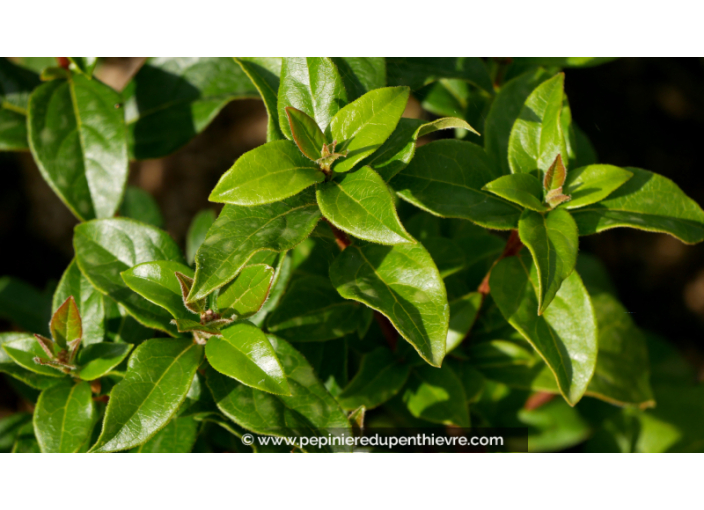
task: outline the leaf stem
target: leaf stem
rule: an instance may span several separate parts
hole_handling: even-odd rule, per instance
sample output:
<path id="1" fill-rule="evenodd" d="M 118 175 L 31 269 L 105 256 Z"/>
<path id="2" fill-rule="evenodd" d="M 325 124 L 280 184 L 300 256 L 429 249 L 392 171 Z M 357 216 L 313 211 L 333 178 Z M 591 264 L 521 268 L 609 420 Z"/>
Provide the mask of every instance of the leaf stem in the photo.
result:
<path id="1" fill-rule="evenodd" d="M 477 290 L 484 296 L 490 293 L 489 279 L 490 279 L 491 272 L 497 263 L 504 258 L 517 255 L 523 247 L 523 243 L 521 241 L 517 230 L 512 230 L 502 253 L 494 262 L 479 286 Z"/>
<path id="2" fill-rule="evenodd" d="M 59 66 L 63 68 L 68 70 L 69 69 L 69 65 L 70 63 L 67 57 L 55 57 Z"/>
<path id="3" fill-rule="evenodd" d="M 324 218 L 330 227 L 335 237 L 336 242 L 339 248 L 343 250 L 348 247 L 352 243 L 346 233 L 339 229 L 331 223 L 328 219 Z"/>

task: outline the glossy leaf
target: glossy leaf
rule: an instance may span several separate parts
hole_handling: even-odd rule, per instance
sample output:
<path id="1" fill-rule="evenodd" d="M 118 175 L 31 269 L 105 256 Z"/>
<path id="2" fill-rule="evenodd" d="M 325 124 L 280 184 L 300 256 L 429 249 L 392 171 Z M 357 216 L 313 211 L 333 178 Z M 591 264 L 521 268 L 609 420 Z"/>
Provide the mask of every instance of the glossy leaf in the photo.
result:
<path id="1" fill-rule="evenodd" d="M 239 318 L 248 317 L 258 312 L 262 307 L 269 295 L 275 274 L 274 268 L 264 264 L 256 264 L 245 267 L 232 282 L 222 289 L 218 295 L 217 302 L 221 316 L 228 317 L 233 315 Z"/>
<path id="2" fill-rule="evenodd" d="M 374 89 L 381 88 L 386 86 L 386 63 L 384 57 L 333 57 L 332 59 L 337 67 L 344 84 L 349 100 L 352 101 L 360 97 L 366 93 Z"/>
<path id="3" fill-rule="evenodd" d="M 468 428 L 470 426 L 469 411 L 466 397 L 462 383 L 449 366 L 438 368 L 424 366 L 418 369 L 414 370 L 403 394 L 403 399 L 409 410 L 415 417 L 438 423 Z"/>
<path id="4" fill-rule="evenodd" d="M 267 322 L 268 330 L 280 337 L 293 342 L 311 342 L 328 340 L 341 337 L 355 331 L 361 318 L 362 308 L 357 303 L 343 299 L 331 284 L 327 277 L 315 276 L 304 276 L 292 282 L 289 288 L 283 296 L 279 305 L 269 316 Z"/>
<path id="5" fill-rule="evenodd" d="M 371 91 L 343 108 L 335 114 L 330 123 L 331 138 L 339 143 L 338 152 L 348 151 L 347 156 L 338 160 L 333 168 L 338 173 L 346 172 L 352 169 L 357 163 L 373 153 L 386 141 L 393 132 L 405 109 L 409 95 L 409 89 L 405 87 L 388 87 Z"/>
<path id="6" fill-rule="evenodd" d="M 75 71 L 79 72 L 89 78 L 91 77 L 96 66 L 98 61 L 98 57 L 67 57 L 71 64 L 70 68 Z"/>
<path id="7" fill-rule="evenodd" d="M 147 441 L 167 424 L 185 398 L 195 373 L 203 359 L 203 348 L 189 339 L 151 339 L 139 346 L 130 358 L 124 379 L 113 388 L 105 415 L 102 431 L 98 440 L 90 451 L 96 452 L 108 452 L 130 449 Z"/>
<path id="8" fill-rule="evenodd" d="M 27 136 L 26 118 L 28 98 L 33 89 L 40 84 L 39 78 L 35 73 L 14 64 L 6 58 L 0 58 L 0 151 L 7 150 L 24 150 L 29 148 Z"/>
<path id="9" fill-rule="evenodd" d="M 95 417 L 95 410 L 90 385 L 84 381 L 76 383 L 66 380 L 57 385 L 42 392 L 37 403 L 34 416 L 34 427 L 37 440 L 43 453 L 76 453 L 89 439 L 93 428 Z"/>
<path id="10" fill-rule="evenodd" d="M 505 83 L 495 98 L 490 109 L 485 122 L 484 136 L 486 152 L 493 162 L 497 172 L 497 176 L 510 173 L 508 153 L 509 153 L 509 140 L 512 129 L 522 110 L 526 100 L 533 90 L 550 76 L 544 69 L 538 69 L 529 71 Z"/>
<path id="11" fill-rule="evenodd" d="M 376 172 L 367 165 L 357 170 L 337 176 L 332 180 L 317 186 L 316 196 L 323 216 L 338 228 L 358 238 L 381 244 L 415 243 L 415 241 L 405 229 L 398 218 L 393 197 L 389 191 L 386 184 Z"/>
<path id="12" fill-rule="evenodd" d="M 330 277 L 333 284 L 342 297 L 359 301 L 385 315 L 404 338 L 417 350 L 421 357 L 433 366 L 440 366 L 444 357 L 449 318 L 449 309 L 445 288 L 439 273 L 427 251 L 419 244 L 402 244 L 389 247 L 369 244 L 361 244 L 348 247 L 339 255 L 330 268 Z"/>
<path id="13" fill-rule="evenodd" d="M 145 62 L 123 92 L 125 117 L 127 125 L 130 157 L 139 160 L 163 157 L 175 151 L 208 126 L 222 108 L 232 100 L 257 97 L 257 91 L 239 65 L 231 57 L 152 57 Z"/>
<path id="14" fill-rule="evenodd" d="M 503 176 L 485 185 L 483 189 L 490 191 L 496 195 L 530 210 L 540 212 L 546 211 L 549 209 L 543 202 L 543 189 L 539 180 L 532 175 L 520 173 L 521 174 L 511 174 Z"/>
<path id="15" fill-rule="evenodd" d="M 54 377 L 64 377 L 65 374 L 49 366 L 35 363 L 34 359 L 38 358 L 44 361 L 48 361 L 49 357 L 34 337 L 30 335 L 26 335 L 5 342 L 1 345 L 7 355 L 19 366 L 29 371 L 43 376 Z"/>
<path id="16" fill-rule="evenodd" d="M 69 297 L 63 303 L 55 312 L 50 323 L 50 330 L 53 338 L 60 348 L 67 349 L 76 341 L 80 341 L 82 334 L 81 318 L 77 307 L 73 297 Z"/>
<path id="17" fill-rule="evenodd" d="M 293 107 L 288 107 L 285 109 L 293 139 L 300 150 L 305 156 L 315 162 L 321 158 L 323 145 L 329 143 L 314 119 L 309 116 L 305 113 Z"/>
<path id="18" fill-rule="evenodd" d="M 642 169 L 628 167 L 627 170 L 633 173 L 633 177 L 604 200 L 574 211 L 573 216 L 579 228 L 579 235 L 588 235 L 618 227 L 629 227 L 647 231 L 667 233 L 688 244 L 698 243 L 704 240 L 704 212 L 698 204 L 684 193 L 677 185 L 667 178 Z"/>
<path id="19" fill-rule="evenodd" d="M 230 378 L 226 377 L 211 369 L 207 373 L 207 384 L 220 411 L 237 424 L 256 433 L 261 434 L 287 437 L 306 436 L 351 435 L 350 425 L 345 414 L 317 378 L 313 370 L 303 356 L 286 342 L 273 336 L 267 336 L 283 367 L 291 390 L 292 396 L 274 395 L 245 386 Z M 351 451 L 349 446 L 332 445 L 327 448 L 333 451 Z"/>
<path id="20" fill-rule="evenodd" d="M 130 453 L 190 453 L 196 441 L 199 426 L 199 422 L 192 417 L 178 417 L 172 419 L 169 423 L 147 442 L 131 450 Z"/>
<path id="21" fill-rule="evenodd" d="M 267 141 L 281 140 L 285 138 L 279 125 L 277 106 L 282 61 L 282 57 L 241 57 L 233 59 L 238 63 L 257 89 L 264 103 L 268 116 Z"/>
<path id="22" fill-rule="evenodd" d="M 151 302 L 167 310 L 176 319 L 194 319 L 198 317 L 184 306 L 182 290 L 179 280 L 175 273 L 178 272 L 190 278 L 194 277 L 194 271 L 182 263 L 173 261 L 155 261 L 141 263 L 121 273 L 122 278 L 127 286 L 133 291 Z"/>
<path id="23" fill-rule="evenodd" d="M 500 229 L 516 228 L 521 211 L 519 207 L 481 189 L 496 177 L 489 160 L 481 147 L 471 143 L 455 140 L 437 140 L 418 149 L 415 156 L 406 169 L 391 180 L 390 184 L 400 197 L 422 209 L 439 216 L 467 219 L 487 228 Z"/>
<path id="24" fill-rule="evenodd" d="M 519 222 L 519 235 L 521 240 L 530 251 L 537 269 L 538 283 L 537 293 L 538 299 L 538 315 L 542 314 L 548 307 L 565 279 L 573 272 L 576 263 L 578 247 L 578 237 L 577 226 L 569 213 L 561 208 L 544 214 L 537 213 L 529 210 L 524 211 Z"/>
<path id="25" fill-rule="evenodd" d="M 319 220 L 320 214 L 312 189 L 286 200 L 258 207 L 225 206 L 217 220 L 209 230 L 206 238 L 196 256 L 196 269 L 194 285 L 189 296 L 189 301 L 200 299 L 232 280 L 253 255 L 261 250 L 281 251 L 293 248 L 309 235 Z"/>
<path id="26" fill-rule="evenodd" d="M 292 106 L 312 117 L 323 132 L 327 132 L 330 123 L 333 117 L 347 102 L 347 93 L 337 68 L 331 59 L 326 57 L 287 57 L 282 60 L 281 79 L 278 94 L 278 114 L 280 127 L 286 138 L 293 139 L 286 115 L 286 108 Z"/>
<path id="27" fill-rule="evenodd" d="M 144 223 L 147 223 L 159 228 L 163 227 L 164 221 L 158 205 L 150 193 L 140 188 L 133 186 L 127 186 L 119 212 L 120 216 L 128 217 Z"/>
<path id="28" fill-rule="evenodd" d="M 26 345 L 30 346 L 37 343 L 34 336 L 27 333 L 0 333 L 0 373 L 4 373 L 25 384 L 32 388 L 42 390 L 57 384 L 61 379 L 57 378 L 60 374 L 54 369 L 50 375 L 41 375 L 16 363 L 2 347 L 5 344 L 24 339 L 28 341 Z"/>
<path id="29" fill-rule="evenodd" d="M 532 344 L 554 373 L 561 393 L 570 405 L 575 405 L 583 395 L 594 372 L 597 352 L 597 325 L 591 301 L 578 274 L 574 272 L 563 282 L 550 307 L 540 316 L 536 315 L 537 305 L 536 289 L 538 285 L 536 268 L 523 256 L 503 258 L 492 270 L 490 281 L 491 294 L 506 320 Z"/>
<path id="30" fill-rule="evenodd" d="M 493 92 L 493 84 L 488 72 L 482 60 L 477 57 L 444 57 L 440 58 L 434 57 L 399 57 L 387 59 L 389 85 L 406 85 L 415 90 L 442 78 L 455 78 L 468 81 L 488 92 Z"/>
<path id="31" fill-rule="evenodd" d="M 634 173 L 612 165 L 590 165 L 569 171 L 563 188 L 565 194 L 571 196 L 571 200 L 563 206 L 568 209 L 574 209 L 595 203 L 604 199 L 630 179 Z"/>
<path id="32" fill-rule="evenodd" d="M 206 355 L 210 364 L 215 370 L 248 386 L 264 391 L 280 395 L 287 395 L 291 394 L 284 372 L 275 352 L 266 336 L 260 329 L 248 322 L 240 322 L 222 330 L 222 337 L 215 336 L 209 339 L 206 345 Z"/>
<path id="33" fill-rule="evenodd" d="M 127 146 L 123 113 L 119 106 L 121 101 L 118 93 L 97 80 L 76 73 L 66 80 L 60 79 L 47 82 L 35 89 L 30 98 L 28 119 L 29 139 L 32 154 L 43 177 L 52 189 L 80 221 L 113 216 L 120 204 L 126 183 L 128 169 Z"/>
<path id="34" fill-rule="evenodd" d="M 200 211 L 194 218 L 189 227 L 186 238 L 186 257 L 189 265 L 193 265 L 195 262 L 196 253 L 205 239 L 208 230 L 215 221 L 216 217 L 214 210 L 206 209 L 206 210 Z"/>
<path id="35" fill-rule="evenodd" d="M 91 344 L 80 350 L 76 362 L 78 369 L 77 374 L 80 379 L 87 381 L 91 381 L 100 378 L 116 367 L 127 357 L 133 346 L 129 344 L 121 343 L 102 342 L 100 343 Z"/>
<path id="36" fill-rule="evenodd" d="M 567 147 L 562 129 L 560 116 L 563 100 L 564 74 L 560 73 L 540 84 L 528 97 L 511 131 L 508 149 L 509 162 L 512 173 L 528 173 L 538 170 L 544 173 L 560 154 L 567 155 Z"/>
<path id="37" fill-rule="evenodd" d="M 291 197 L 308 187 L 325 179 L 325 175 L 316 164 L 304 156 L 294 142 L 283 140 L 267 143 L 241 156 L 235 163 L 220 179 L 209 197 L 210 201 L 237 205 L 250 206 L 268 204 Z"/>
<path id="38" fill-rule="evenodd" d="M 357 374 L 344 389 L 338 398 L 340 405 L 347 410 L 352 410 L 364 405 L 368 409 L 373 409 L 394 397 L 401 389 L 409 378 L 410 366 L 399 362 L 389 349 L 383 348 L 378 348 L 363 357 Z"/>

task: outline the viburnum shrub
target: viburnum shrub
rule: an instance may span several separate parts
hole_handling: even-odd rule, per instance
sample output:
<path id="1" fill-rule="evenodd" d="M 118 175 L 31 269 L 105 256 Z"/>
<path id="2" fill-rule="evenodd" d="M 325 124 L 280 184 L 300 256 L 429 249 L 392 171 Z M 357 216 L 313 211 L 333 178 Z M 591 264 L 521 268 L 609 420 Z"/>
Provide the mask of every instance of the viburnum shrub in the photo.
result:
<path id="1" fill-rule="evenodd" d="M 578 254 L 579 238 L 621 226 L 669 234 L 688 244 L 704 240 L 704 211 L 671 180 L 643 169 L 598 163 L 590 142 L 573 121 L 561 68 L 597 66 L 604 59 L 352 58 L 151 58 L 119 93 L 92 76 L 96 57 L 67 57 L 38 73 L 5 59 L 0 60 L 0 149 L 30 151 L 44 179 L 80 222 L 74 232 L 75 255 L 54 292 L 49 330 L 39 310 L 23 313 L 41 296 L 18 280 L 2 279 L 2 293 L 15 301 L 11 320 L 26 331 L 1 334 L 0 366 L 34 410 L 0 420 L 0 447 L 17 451 L 68 452 L 298 451 L 301 447 L 244 445 L 237 438 L 247 433 L 288 437 L 359 433 L 361 427 L 527 427 L 532 450 L 559 450 L 581 444 L 588 451 L 700 450 L 704 432 L 688 425 L 688 413 L 702 413 L 703 388 L 670 346 L 638 328 L 619 300 L 598 259 Z M 217 216 L 210 209 L 193 218 L 185 253 L 163 229 L 157 203 L 144 191 L 126 186 L 129 161 L 166 156 L 201 132 L 229 100 L 261 96 L 268 113 L 267 142 L 239 157 L 212 190 L 209 201 L 224 205 Z M 403 117 L 412 96 L 423 106 L 425 119 Z M 329 451 L 353 451 L 352 446 L 330 445 Z"/>

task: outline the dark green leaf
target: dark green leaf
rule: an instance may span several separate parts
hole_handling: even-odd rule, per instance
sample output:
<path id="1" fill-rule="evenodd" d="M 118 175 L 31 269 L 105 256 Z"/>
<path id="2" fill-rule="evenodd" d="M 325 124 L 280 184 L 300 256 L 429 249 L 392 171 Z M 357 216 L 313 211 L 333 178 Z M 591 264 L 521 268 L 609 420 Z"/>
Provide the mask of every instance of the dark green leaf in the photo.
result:
<path id="1" fill-rule="evenodd" d="M 34 416 L 34 427 L 37 440 L 43 453 L 75 453 L 87 442 L 90 437 L 95 420 L 95 412 L 90 385 L 84 381 L 76 383 L 66 380 L 49 389 L 44 390 L 38 400 Z"/>
<path id="2" fill-rule="evenodd" d="M 98 57 L 67 57 L 70 62 L 70 69 L 85 75 L 86 77 L 90 78 L 98 62 Z"/>
<path id="3" fill-rule="evenodd" d="M 454 425 L 467 428 L 470 426 L 469 411 L 466 397 L 462 383 L 449 366 L 445 365 L 441 369 L 427 366 L 414 370 L 402 398 L 413 416 L 433 422 L 448 425 Z"/>
<path id="4" fill-rule="evenodd" d="M 314 119 L 309 116 L 305 113 L 293 107 L 288 107 L 285 109 L 293 139 L 300 150 L 305 156 L 315 162 L 322 157 L 322 149 L 325 144 L 330 143 L 326 138 Z"/>
<path id="5" fill-rule="evenodd" d="M 58 370 L 46 365 L 42 365 L 34 362 L 35 357 L 45 361 L 49 359 L 47 354 L 41 347 L 36 338 L 30 335 L 22 335 L 22 337 L 17 338 L 4 342 L 2 346 L 6 353 L 16 364 L 25 369 L 43 376 L 56 377 L 63 377 L 64 375 Z"/>
<path id="6" fill-rule="evenodd" d="M 142 67 L 123 92 L 125 115 L 128 133 L 130 156 L 135 159 L 147 159 L 163 157 L 178 149 L 207 127 L 221 109 L 232 100 L 257 97 L 257 91 L 239 65 L 231 57 L 151 57 Z"/>
<path id="7" fill-rule="evenodd" d="M 281 140 L 285 138 L 280 128 L 279 124 L 277 107 L 279 86 L 282 63 L 282 57 L 240 57 L 234 59 L 242 68 L 245 73 L 250 79 L 259 92 L 267 111 L 268 116 L 267 141 Z"/>
<path id="8" fill-rule="evenodd" d="M 130 344 L 120 343 L 102 342 L 88 345 L 80 351 L 76 361 L 78 368 L 77 375 L 81 380 L 91 381 L 100 378 L 109 372 L 118 365 L 126 358 L 133 346 Z"/>
<path id="9" fill-rule="evenodd" d="M 293 281 L 283 296 L 279 305 L 268 317 L 267 326 L 268 330 L 289 341 L 307 342 L 328 340 L 341 337 L 355 331 L 361 318 L 362 308 L 357 303 L 342 299 L 327 277 L 315 276 L 304 276 Z"/>
<path id="10" fill-rule="evenodd" d="M 396 127 L 406 106 L 409 95 L 409 89 L 405 87 L 388 87 L 371 91 L 343 108 L 335 114 L 330 123 L 331 138 L 339 142 L 338 152 L 348 151 L 347 156 L 338 160 L 333 168 L 338 173 L 346 172 L 352 169 L 357 163 L 373 153 L 387 140 Z"/>
<path id="11" fill-rule="evenodd" d="M 76 73 L 66 80 L 60 79 L 41 84 L 32 94 L 29 103 L 28 123 L 30 148 L 42 175 L 53 190 L 80 221 L 113 216 L 121 201 L 128 173 L 127 143 L 122 109 L 116 108 L 120 103 L 120 95 L 97 80 Z"/>
<path id="12" fill-rule="evenodd" d="M 389 349 L 379 348 L 363 356 L 358 372 L 338 397 L 339 404 L 346 410 L 352 410 L 364 405 L 368 410 L 379 406 L 393 397 L 399 392 L 408 379 L 410 369 L 408 365 L 400 363 Z"/>
<path id="13" fill-rule="evenodd" d="M 193 417 L 178 417 L 172 419 L 169 423 L 147 442 L 134 449 L 130 450 L 130 453 L 191 453 L 197 437 L 199 424 Z"/>
<path id="14" fill-rule="evenodd" d="M 248 322 L 240 322 L 222 330 L 222 337 L 215 336 L 209 339 L 206 345 L 206 355 L 211 366 L 217 371 L 246 385 L 260 390 L 279 395 L 291 395 L 284 371 L 267 337 L 260 329 Z"/>
<path id="15" fill-rule="evenodd" d="M 560 73 L 540 84 L 528 97 L 511 131 L 508 148 L 509 165 L 512 173 L 529 173 L 538 170 L 543 173 L 552 165 L 558 155 L 562 155 L 566 158 L 568 153 L 560 117 L 563 101 L 564 74 Z"/>
<path id="16" fill-rule="evenodd" d="M 452 240 L 442 237 L 428 237 L 422 243 L 428 251 L 439 270 L 440 274 L 443 279 L 462 270 L 466 263 L 465 253 L 459 245 Z"/>
<path id="17" fill-rule="evenodd" d="M 698 204 L 690 198 L 672 181 L 660 175 L 641 169 L 629 167 L 625 169 L 635 175 L 603 201 L 574 211 L 573 216 L 579 228 L 579 235 L 588 235 L 619 227 L 629 227 L 654 232 L 660 232 L 669 234 L 688 244 L 698 243 L 704 240 L 704 212 Z"/>
<path id="18" fill-rule="evenodd" d="M 314 370 L 319 379 L 332 396 L 338 397 L 348 382 L 348 344 L 357 340 L 354 336 L 348 336 L 342 338 L 325 342 L 318 342 L 298 343 L 296 346 L 298 351 L 303 354 Z"/>
<path id="19" fill-rule="evenodd" d="M 31 414 L 24 412 L 17 412 L 15 413 L 0 419 L 0 452 L 5 453 L 9 452 L 13 445 L 22 427 L 27 423 L 31 424 L 32 418 Z"/>
<path id="20" fill-rule="evenodd" d="M 386 86 L 386 63 L 384 57 L 333 57 L 332 59 L 338 69 L 346 89 L 349 101 L 353 101 L 371 90 Z"/>
<path id="21" fill-rule="evenodd" d="M 341 253 L 330 268 L 331 281 L 342 297 L 359 301 L 385 315 L 404 338 L 411 343 L 423 359 L 435 366 L 440 366 L 444 357 L 449 318 L 449 309 L 445 288 L 439 273 L 428 252 L 419 244 L 402 244 L 389 247 L 369 244 L 351 245 Z"/>
<path id="22" fill-rule="evenodd" d="M 188 319 L 195 320 L 197 315 L 185 307 L 180 283 L 175 273 L 178 272 L 190 278 L 194 277 L 194 271 L 180 262 L 161 260 L 150 262 L 144 262 L 120 273 L 126 285 L 132 290 L 149 301 L 165 309 L 176 319 Z"/>
<path id="23" fill-rule="evenodd" d="M 487 228 L 498 229 L 516 228 L 521 209 L 517 206 L 501 199 L 491 193 L 481 190 L 485 185 L 494 179 L 495 175 L 488 158 L 481 147 L 471 143 L 457 140 L 437 140 L 418 149 L 415 156 L 406 169 L 395 177 L 390 183 L 400 197 L 422 209 L 439 216 L 467 219 Z"/>
<path id="24" fill-rule="evenodd" d="M 74 299 L 71 295 L 63 303 L 53 314 L 50 324 L 50 329 L 52 337 L 61 349 L 68 349 L 75 341 L 79 341 L 82 337 L 82 331 L 81 318 Z"/>
<path id="25" fill-rule="evenodd" d="M 523 64 L 536 65 L 550 67 L 576 67 L 580 68 L 589 67 L 600 65 L 614 60 L 619 57 L 514 57 L 515 63 Z"/>
<path id="26" fill-rule="evenodd" d="M 519 205 L 537 212 L 543 212 L 549 209 L 543 202 L 543 189 L 541 183 L 537 178 L 530 174 L 519 173 L 513 174 L 505 175 L 485 185 L 483 189 L 490 191 L 496 195 Z"/>
<path id="27" fill-rule="evenodd" d="M 119 212 L 121 216 L 127 217 L 162 228 L 164 223 L 159 207 L 153 197 L 146 191 L 140 188 L 133 186 L 127 186 L 122 204 Z"/>
<path id="28" fill-rule="evenodd" d="M 261 309 L 268 297 L 274 278 L 275 272 L 273 268 L 265 264 L 256 264 L 245 267 L 232 282 L 223 288 L 218 295 L 217 302 L 221 315 L 225 317 L 235 316 L 239 318 L 248 317 L 255 314 Z"/>
<path id="29" fill-rule="evenodd" d="M 347 102 L 347 93 L 337 68 L 330 58 L 324 57 L 285 57 L 283 61 L 281 72 L 281 80 L 278 92 L 278 114 L 280 127 L 283 133 L 287 138 L 292 139 L 292 134 L 289 127 L 285 109 L 292 106 L 304 112 L 314 119 L 322 131 L 326 132 L 333 117 Z"/>
<path id="30" fill-rule="evenodd" d="M 232 280 L 253 255 L 261 250 L 281 251 L 291 249 L 308 236 L 318 222 L 320 214 L 312 189 L 286 200 L 262 206 L 250 207 L 226 205 L 209 231 L 203 244 L 196 255 L 196 269 L 194 285 L 189 296 L 189 301 L 200 299 Z"/>
<path id="31" fill-rule="evenodd" d="M 91 450 L 95 452 L 109 452 L 129 449 L 144 443 L 152 437 L 167 424 L 185 398 L 195 373 L 203 359 L 203 348 L 189 339 L 151 339 L 139 346 L 130 358 L 124 379 L 114 387 L 111 393 L 100 437 Z"/>
<path id="32" fill-rule="evenodd" d="M 538 285 L 536 290 L 538 299 L 538 315 L 542 314 L 548 307 L 565 279 L 573 272 L 576 263 L 578 247 L 578 234 L 575 222 L 569 213 L 563 209 L 557 209 L 544 214 L 528 210 L 524 211 L 519 222 L 519 234 L 521 240 L 529 250 L 537 267 Z"/>
<path id="33" fill-rule="evenodd" d="M 51 315 L 51 300 L 49 296 L 43 294 L 30 285 L 16 278 L 6 276 L 0 278 L 0 316 L 27 331 L 48 335 L 49 331 L 48 325 Z"/>
<path id="34" fill-rule="evenodd" d="M 488 92 L 493 92 L 493 86 L 492 81 L 482 60 L 477 57 L 444 57 L 440 58 L 434 57 L 396 57 L 387 59 L 388 77 L 389 85 L 406 85 L 415 90 L 434 81 L 444 78 L 455 78 L 469 81 Z"/>
<path id="35" fill-rule="evenodd" d="M 537 305 L 536 291 L 538 278 L 536 269 L 525 256 L 503 258 L 492 270 L 490 281 L 491 294 L 506 320 L 528 340 L 543 358 L 554 373 L 562 394 L 571 405 L 576 405 L 586 390 L 595 368 L 597 351 L 597 326 L 591 301 L 578 274 L 574 272 L 563 282 L 550 307 L 540 316 L 536 315 Z"/>
<path id="36" fill-rule="evenodd" d="M 573 408 L 563 401 L 559 400 L 553 400 L 538 408 L 529 410 L 523 409 L 519 411 L 518 418 L 528 429 L 528 446 L 530 452 L 550 452 L 561 451 L 572 447 L 584 441 L 592 434 L 592 430 L 588 422 Z"/>
<path id="37" fill-rule="evenodd" d="M 171 317 L 167 311 L 145 299 L 131 290 L 124 282 L 119 274 L 140 263 L 160 260 L 177 262 L 183 264 L 184 260 L 177 245 L 169 235 L 154 227 L 124 218 L 98 220 L 77 225 L 75 229 L 74 242 L 77 263 L 84 276 L 90 281 L 92 285 L 126 308 L 139 322 L 149 327 L 173 333 L 176 329 L 169 324 Z"/>
<path id="38" fill-rule="evenodd" d="M 473 292 L 449 302 L 450 308 L 450 319 L 446 347 L 448 353 L 456 348 L 466 337 L 473 325 L 475 321 L 482 304 L 482 295 L 478 292 Z"/>
<path id="39" fill-rule="evenodd" d="M 288 437 L 301 436 L 305 437 L 351 435 L 351 429 L 346 416 L 332 397 L 318 380 L 313 370 L 303 356 L 284 341 L 272 336 L 268 337 L 284 369 L 291 390 L 292 396 L 274 395 L 245 386 L 210 369 L 207 374 L 207 383 L 221 412 L 240 426 L 259 434 Z M 327 447 L 333 451 L 350 451 L 350 446 L 332 445 Z"/>
<path id="40" fill-rule="evenodd" d="M 34 428 L 32 423 L 27 423 L 20 428 L 17 438 L 13 446 L 11 453 L 40 453 L 41 451 L 34 433 Z"/>
<path id="41" fill-rule="evenodd" d="M 29 148 L 27 134 L 26 120 L 28 99 L 31 92 L 40 83 L 37 75 L 12 63 L 6 58 L 0 58 L 0 150 L 24 150 Z"/>
<path id="42" fill-rule="evenodd" d="M 187 234 L 186 241 L 186 257 L 189 265 L 193 265 L 195 262 L 196 253 L 205 239 L 208 230 L 215 221 L 216 217 L 215 213 L 212 209 L 208 209 L 199 212 L 192 221 Z"/>
<path id="43" fill-rule="evenodd" d="M 393 198 L 386 184 L 377 173 L 367 165 L 357 170 L 337 176 L 332 180 L 317 186 L 316 196 L 323 216 L 340 229 L 358 238 L 377 243 L 384 244 L 415 243 L 414 239 L 408 234 L 398 218 Z"/>

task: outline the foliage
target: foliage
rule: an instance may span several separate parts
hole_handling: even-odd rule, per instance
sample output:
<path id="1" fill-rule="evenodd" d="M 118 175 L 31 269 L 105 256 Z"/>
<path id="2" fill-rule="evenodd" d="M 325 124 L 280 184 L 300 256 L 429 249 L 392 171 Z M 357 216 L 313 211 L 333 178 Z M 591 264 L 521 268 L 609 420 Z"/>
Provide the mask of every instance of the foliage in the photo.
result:
<path id="1" fill-rule="evenodd" d="M 688 244 L 704 241 L 704 211 L 673 182 L 646 170 L 598 163 L 588 141 L 573 121 L 560 67 L 598 66 L 600 59 L 358 58 L 149 58 L 121 93 L 100 82 L 96 57 L 69 57 L 40 72 L 0 59 L 0 150 L 30 150 L 45 180 L 79 221 L 74 234 L 75 256 L 54 293 L 49 322 L 49 298 L 17 279 L 0 278 L 0 313 L 26 332 L 0 333 L 0 367 L 35 405 L 33 415 L 19 414 L 0 420 L 1 450 L 59 452 L 262 451 L 231 441 L 246 432 L 287 437 L 349 433 L 367 424 L 399 427 L 438 424 L 461 427 L 527 426 L 531 449 L 545 452 L 580 445 L 588 451 L 703 451 L 704 435 L 687 416 L 704 414 L 704 391 L 668 344 L 639 329 L 623 308 L 597 259 L 578 254 L 579 238 L 619 226 L 666 233 Z M 268 113 L 267 142 L 239 157 L 211 191 L 210 201 L 224 205 L 217 217 L 209 210 L 195 216 L 184 253 L 163 229 L 160 209 L 146 192 L 126 186 L 130 159 L 162 158 L 202 131 L 229 100 L 261 96 Z M 411 97 L 439 119 L 403 118 Z M 535 407 L 535 394 L 550 403 Z M 481 116 L 467 104 L 481 105 Z"/>

